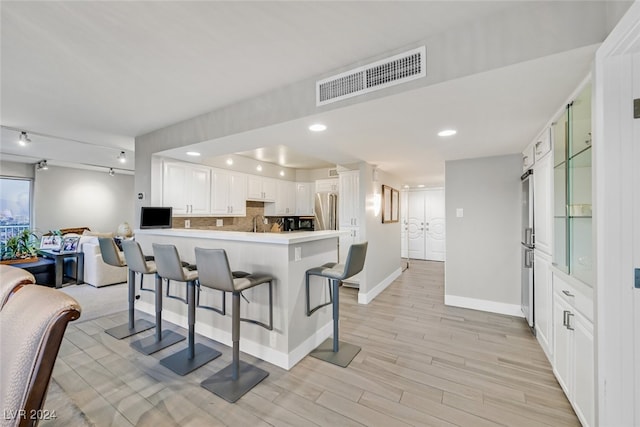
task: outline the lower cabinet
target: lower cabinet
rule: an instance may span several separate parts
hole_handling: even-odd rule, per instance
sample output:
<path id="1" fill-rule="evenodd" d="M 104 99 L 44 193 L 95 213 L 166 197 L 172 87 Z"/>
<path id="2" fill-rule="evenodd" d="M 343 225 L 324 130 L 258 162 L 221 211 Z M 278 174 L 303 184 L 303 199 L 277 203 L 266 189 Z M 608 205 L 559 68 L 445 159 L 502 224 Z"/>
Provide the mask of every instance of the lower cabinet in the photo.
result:
<path id="1" fill-rule="evenodd" d="M 552 321 L 553 317 L 552 294 L 553 292 L 551 267 L 552 263 L 551 256 L 539 251 L 535 249 L 534 254 L 534 313 L 536 337 L 544 351 L 550 361 L 553 360 L 552 344 L 553 330 L 553 326 Z"/>
<path id="2" fill-rule="evenodd" d="M 595 386 L 593 323 L 588 316 L 592 315 L 593 302 L 591 290 L 585 285 L 569 283 L 561 274 L 553 273 L 553 309 L 554 353 L 553 362 L 554 372 L 583 426 L 594 426 Z"/>

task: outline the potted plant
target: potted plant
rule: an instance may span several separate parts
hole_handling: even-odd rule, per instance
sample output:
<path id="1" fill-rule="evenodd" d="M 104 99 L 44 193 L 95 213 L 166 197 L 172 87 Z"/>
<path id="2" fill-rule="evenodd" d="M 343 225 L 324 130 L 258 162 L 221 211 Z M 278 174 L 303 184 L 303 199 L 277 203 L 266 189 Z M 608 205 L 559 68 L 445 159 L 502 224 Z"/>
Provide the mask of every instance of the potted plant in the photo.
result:
<path id="1" fill-rule="evenodd" d="M 37 250 L 38 246 L 36 242 L 36 236 L 31 230 L 27 229 L 21 231 L 18 235 L 9 238 L 6 242 L 2 243 L 0 248 L 1 262 L 5 264 L 28 262 L 32 262 L 37 260 Z"/>

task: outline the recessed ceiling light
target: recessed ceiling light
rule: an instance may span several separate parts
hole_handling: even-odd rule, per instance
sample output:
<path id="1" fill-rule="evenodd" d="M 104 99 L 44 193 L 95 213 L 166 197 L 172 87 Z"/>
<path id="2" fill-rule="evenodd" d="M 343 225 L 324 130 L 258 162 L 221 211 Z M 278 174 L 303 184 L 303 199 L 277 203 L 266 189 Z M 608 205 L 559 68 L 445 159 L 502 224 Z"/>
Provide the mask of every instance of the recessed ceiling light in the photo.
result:
<path id="1" fill-rule="evenodd" d="M 126 163 L 127 159 L 126 160 L 126 155 L 124 151 L 121 151 L 117 158 L 118 159 L 120 163 Z"/>
<path id="2" fill-rule="evenodd" d="M 193 151 L 190 151 L 186 152 L 187 155 L 192 156 L 200 156 L 201 154 L 201 153 Z"/>
<path id="3" fill-rule="evenodd" d="M 402 187 L 406 189 L 410 188 L 409 185 L 406 184 Z"/>
<path id="4" fill-rule="evenodd" d="M 261 165 L 257 165 L 256 168 L 257 171 L 262 171 L 262 167 Z"/>
<path id="5" fill-rule="evenodd" d="M 323 124 L 317 123 L 310 126 L 309 125 L 309 130 L 315 132 L 319 132 L 323 131 L 327 129 L 327 126 Z"/>
<path id="6" fill-rule="evenodd" d="M 424 188 L 426 186 L 424 184 L 420 184 L 416 187 L 420 188 Z"/>
<path id="7" fill-rule="evenodd" d="M 456 130 L 450 129 L 446 129 L 439 132 L 438 131 L 438 136 L 445 137 L 454 135 L 458 132 Z"/>
<path id="8" fill-rule="evenodd" d="M 285 173 L 282 169 L 279 173 L 280 176 L 285 176 Z"/>
<path id="9" fill-rule="evenodd" d="M 232 158 L 228 158 L 226 161 L 226 164 L 230 166 L 233 165 L 234 162 Z"/>

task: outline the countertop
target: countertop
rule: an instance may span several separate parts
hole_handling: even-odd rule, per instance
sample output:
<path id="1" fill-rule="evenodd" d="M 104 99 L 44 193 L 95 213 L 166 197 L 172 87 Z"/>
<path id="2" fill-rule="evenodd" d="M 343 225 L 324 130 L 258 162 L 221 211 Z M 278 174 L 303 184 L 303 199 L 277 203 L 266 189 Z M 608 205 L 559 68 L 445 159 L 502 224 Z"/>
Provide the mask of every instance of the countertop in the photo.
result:
<path id="1" fill-rule="evenodd" d="M 333 230 L 311 231 L 303 231 L 281 232 L 277 233 L 271 232 L 247 232 L 192 229 L 172 228 L 170 229 L 139 229 L 135 230 L 135 235 L 152 235 L 165 236 L 186 237 L 218 240 L 241 241 L 260 243 L 282 244 L 287 245 L 331 238 L 337 238 L 348 231 Z"/>

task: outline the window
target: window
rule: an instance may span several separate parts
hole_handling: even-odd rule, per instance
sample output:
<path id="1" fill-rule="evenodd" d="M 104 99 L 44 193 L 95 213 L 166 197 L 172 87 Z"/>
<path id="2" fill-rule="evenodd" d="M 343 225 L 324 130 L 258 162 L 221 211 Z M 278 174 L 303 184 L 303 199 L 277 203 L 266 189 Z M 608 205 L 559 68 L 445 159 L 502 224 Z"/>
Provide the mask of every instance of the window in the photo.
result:
<path id="1" fill-rule="evenodd" d="M 31 228 L 31 188 L 32 184 L 31 180 L 14 178 L 0 178 L 0 241 L 4 243 L 8 239 L 20 233 L 22 230 Z"/>

